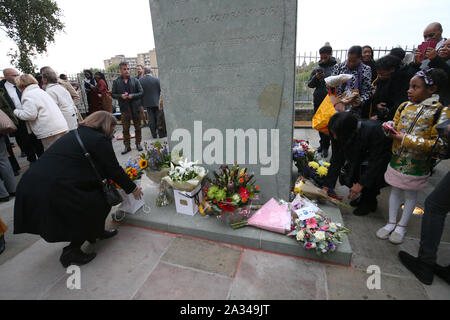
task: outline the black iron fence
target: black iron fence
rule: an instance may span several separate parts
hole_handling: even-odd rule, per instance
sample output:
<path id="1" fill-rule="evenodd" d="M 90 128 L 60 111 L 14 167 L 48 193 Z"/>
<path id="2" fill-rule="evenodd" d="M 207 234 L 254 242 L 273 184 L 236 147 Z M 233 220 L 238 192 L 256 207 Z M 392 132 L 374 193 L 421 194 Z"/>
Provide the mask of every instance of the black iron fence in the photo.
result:
<path id="1" fill-rule="evenodd" d="M 297 105 L 302 105 L 304 106 L 312 104 L 314 89 L 309 88 L 307 85 L 311 72 L 317 65 L 320 59 L 319 52 L 314 52 L 304 53 L 297 56 L 296 66 L 295 87 L 295 100 Z M 376 60 L 390 53 L 391 48 L 373 48 L 374 54 L 374 59 Z M 333 50 L 333 55 L 339 63 L 345 61 L 347 58 L 347 49 L 343 50 Z M 410 48 L 407 46 L 403 48 L 407 54 L 404 60 L 407 62 L 411 61 L 413 57 L 414 47 Z"/>

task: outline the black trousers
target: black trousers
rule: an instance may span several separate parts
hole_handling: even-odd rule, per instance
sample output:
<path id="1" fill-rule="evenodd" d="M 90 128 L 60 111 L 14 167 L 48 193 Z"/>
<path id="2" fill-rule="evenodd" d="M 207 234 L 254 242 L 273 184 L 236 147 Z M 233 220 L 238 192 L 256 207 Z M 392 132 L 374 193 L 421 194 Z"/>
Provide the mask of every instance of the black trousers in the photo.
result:
<path id="1" fill-rule="evenodd" d="M 159 111 L 159 110 L 158 106 L 154 106 L 152 107 L 146 107 L 147 112 L 149 120 L 149 126 L 153 138 L 157 138 L 157 119 Z"/>
<path id="2" fill-rule="evenodd" d="M 13 168 L 14 172 L 16 172 L 20 170 L 20 167 L 18 163 L 12 148 L 12 146 L 8 135 L 3 136 L 5 137 L 6 149 L 9 155 L 8 154 L 8 158 L 12 168 Z"/>
<path id="3" fill-rule="evenodd" d="M 430 265 L 434 265 L 436 262 L 438 248 L 442 235 L 447 214 L 450 210 L 450 172 L 448 172 L 446 176 L 441 180 L 432 193 L 431 192 L 425 201 L 425 208 L 422 222 L 421 235 L 419 254 L 419 259 L 424 262 Z"/>
<path id="4" fill-rule="evenodd" d="M 25 122 L 20 120 L 18 130 L 15 135 L 17 143 L 18 143 L 22 151 L 26 154 L 28 162 L 35 162 L 44 152 L 44 148 L 41 142 L 33 133 L 29 134 L 28 133 Z"/>

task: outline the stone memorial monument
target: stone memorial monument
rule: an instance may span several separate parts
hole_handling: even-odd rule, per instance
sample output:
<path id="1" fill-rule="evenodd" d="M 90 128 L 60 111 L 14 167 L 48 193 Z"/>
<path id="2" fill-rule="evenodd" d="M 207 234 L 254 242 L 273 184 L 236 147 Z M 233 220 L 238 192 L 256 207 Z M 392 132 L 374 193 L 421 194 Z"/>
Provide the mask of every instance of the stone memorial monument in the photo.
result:
<path id="1" fill-rule="evenodd" d="M 255 173 L 257 183 L 261 188 L 261 199 L 264 203 L 273 196 L 288 200 L 291 178 L 292 161 L 291 151 L 293 124 L 297 0 L 150 0 L 150 5 L 169 142 L 171 150 L 183 149 L 184 155 L 193 160 L 197 160 L 210 171 L 217 169 L 220 165 L 237 163 Z"/>

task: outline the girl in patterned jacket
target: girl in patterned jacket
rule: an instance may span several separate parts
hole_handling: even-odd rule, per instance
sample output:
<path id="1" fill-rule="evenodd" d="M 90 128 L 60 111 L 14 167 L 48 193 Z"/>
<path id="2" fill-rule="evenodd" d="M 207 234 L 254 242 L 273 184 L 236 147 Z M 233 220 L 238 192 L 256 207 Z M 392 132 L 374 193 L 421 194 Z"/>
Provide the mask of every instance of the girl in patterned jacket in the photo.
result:
<path id="1" fill-rule="evenodd" d="M 393 139 L 392 152 L 392 158 L 385 174 L 385 179 L 392 187 L 389 202 L 389 223 L 377 231 L 376 236 L 381 239 L 389 239 L 391 243 L 398 244 L 402 243 L 406 232 L 408 221 L 416 206 L 418 191 L 425 189 L 431 170 L 431 159 L 433 147 L 444 148 L 443 142 L 438 136 L 436 126 L 450 118 L 450 111 L 448 107 L 443 107 L 439 102 L 439 97 L 436 93 L 447 85 L 447 75 L 441 69 L 431 69 L 427 71 L 420 71 L 411 79 L 408 94 L 408 101 L 401 104 L 397 110 L 393 121 L 383 124 L 386 134 Z M 397 216 L 398 210 L 404 201 L 403 215 L 397 224 Z M 396 132 L 388 130 L 386 124 L 390 125 Z M 404 191 L 405 197 L 401 196 Z"/>

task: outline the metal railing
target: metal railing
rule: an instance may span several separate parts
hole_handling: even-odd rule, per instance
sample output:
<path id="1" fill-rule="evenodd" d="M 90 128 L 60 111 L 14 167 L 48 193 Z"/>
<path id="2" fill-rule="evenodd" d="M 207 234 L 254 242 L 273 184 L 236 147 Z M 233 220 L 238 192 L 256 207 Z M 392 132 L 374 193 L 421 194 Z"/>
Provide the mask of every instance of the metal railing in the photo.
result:
<path id="1" fill-rule="evenodd" d="M 294 99 L 297 104 L 305 105 L 312 104 L 314 89 L 309 88 L 307 85 L 311 72 L 318 64 L 320 57 L 318 51 L 297 55 L 296 63 L 295 82 L 295 95 Z M 348 49 L 343 50 L 333 50 L 333 55 L 339 63 L 345 61 L 348 55 Z M 373 48 L 374 54 L 374 59 L 376 60 L 383 56 L 388 55 L 391 49 L 387 48 Z M 403 48 L 406 53 L 405 62 L 411 61 L 415 47 L 409 48 L 407 46 Z"/>

